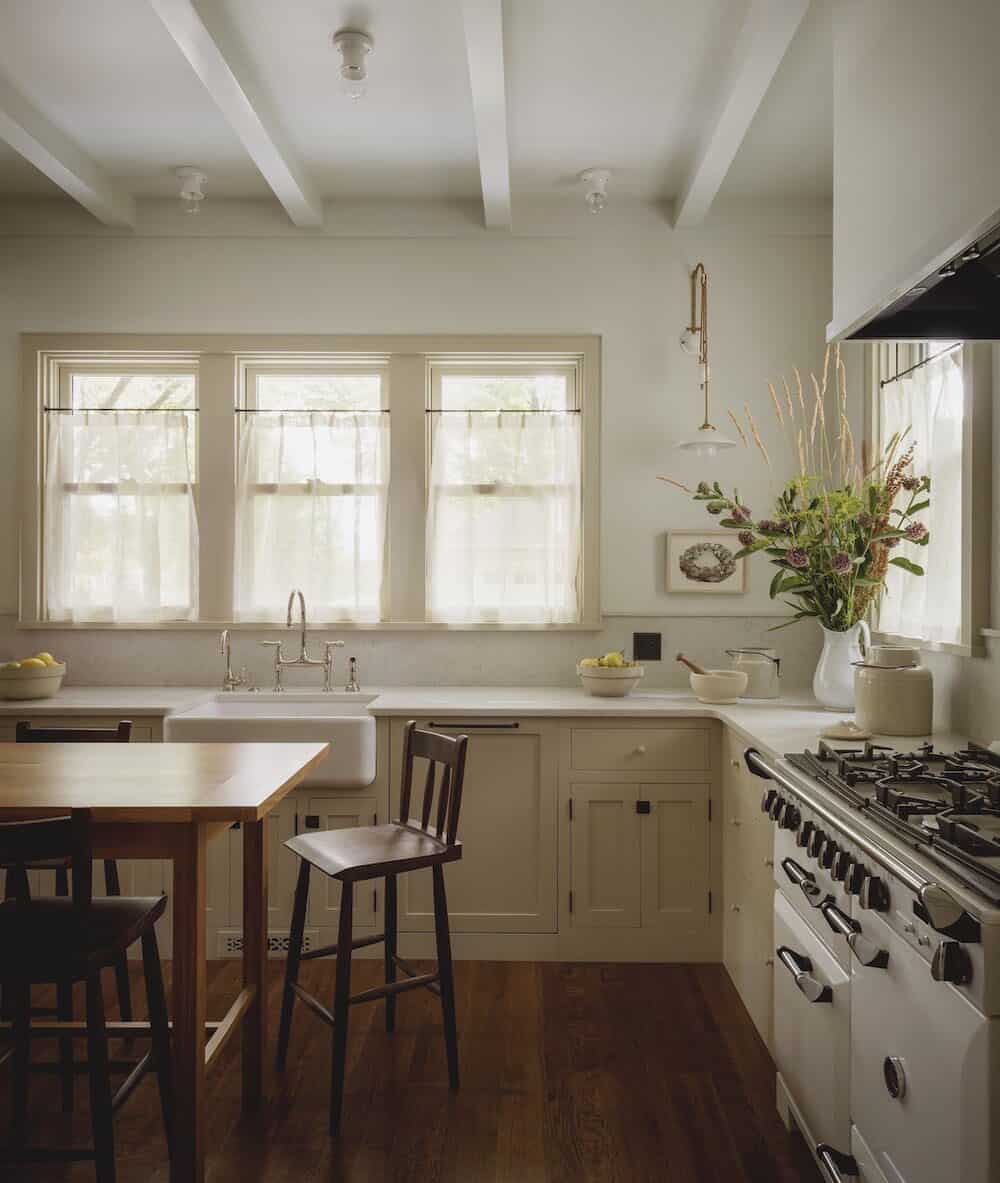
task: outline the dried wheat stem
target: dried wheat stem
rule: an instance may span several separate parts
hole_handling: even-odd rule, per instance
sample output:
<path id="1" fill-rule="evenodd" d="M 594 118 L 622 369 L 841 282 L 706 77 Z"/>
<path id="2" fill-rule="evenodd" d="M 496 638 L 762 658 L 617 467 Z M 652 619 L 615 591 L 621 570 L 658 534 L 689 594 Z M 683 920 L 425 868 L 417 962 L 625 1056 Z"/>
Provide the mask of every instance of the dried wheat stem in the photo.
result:
<path id="1" fill-rule="evenodd" d="M 791 393 L 787 380 L 782 376 L 782 383 L 784 391 L 787 410 L 790 421 L 794 419 L 794 408 L 792 400 Z"/>
<path id="2" fill-rule="evenodd" d="M 660 475 L 656 478 L 670 484 L 688 493 L 693 493 L 694 490 L 680 482 L 670 477 Z"/>
<path id="3" fill-rule="evenodd" d="M 768 387 L 772 402 L 780 425 L 784 428 L 784 419 L 782 409 L 776 392 L 773 383 L 768 382 Z"/>
<path id="4" fill-rule="evenodd" d="M 744 409 L 751 432 L 752 438 L 760 451 L 764 459 L 766 464 L 770 467 L 771 462 L 767 451 L 763 443 L 748 404 L 744 404 Z"/>
<path id="5" fill-rule="evenodd" d="M 749 447 L 749 443 L 740 423 L 730 408 L 727 412 L 739 435 L 741 440 L 745 447 Z"/>

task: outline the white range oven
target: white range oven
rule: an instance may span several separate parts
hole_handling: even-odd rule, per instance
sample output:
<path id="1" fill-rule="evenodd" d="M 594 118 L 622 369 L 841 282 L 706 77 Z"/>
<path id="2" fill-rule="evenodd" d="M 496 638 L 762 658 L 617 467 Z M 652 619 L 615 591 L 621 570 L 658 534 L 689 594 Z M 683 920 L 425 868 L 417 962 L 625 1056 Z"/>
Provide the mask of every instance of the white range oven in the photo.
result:
<path id="1" fill-rule="evenodd" d="M 818 751 L 774 760 L 750 748 L 745 757 L 751 770 L 767 781 L 761 805 L 775 823 L 774 1051 L 778 1069 L 778 1109 L 806 1137 L 830 1183 L 1000 1183 L 1000 758 L 976 746 L 942 754 L 927 745 L 906 754 L 872 747 L 836 750 L 822 743 Z"/>

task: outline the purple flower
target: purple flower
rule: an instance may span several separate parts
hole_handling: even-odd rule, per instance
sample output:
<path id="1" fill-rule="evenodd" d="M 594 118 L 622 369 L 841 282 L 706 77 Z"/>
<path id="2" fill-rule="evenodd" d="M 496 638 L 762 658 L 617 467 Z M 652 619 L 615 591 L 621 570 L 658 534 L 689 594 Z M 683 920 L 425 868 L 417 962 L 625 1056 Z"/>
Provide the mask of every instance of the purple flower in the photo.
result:
<path id="1" fill-rule="evenodd" d="M 899 537 L 892 537 L 884 539 L 884 546 L 888 549 L 893 549 L 898 545 L 899 541 Z"/>
<path id="2" fill-rule="evenodd" d="M 742 546 L 747 547 L 752 546 L 755 540 L 754 535 L 751 531 L 739 531 L 738 538 Z"/>
<path id="3" fill-rule="evenodd" d="M 849 572 L 852 565 L 850 555 L 843 551 L 839 551 L 834 554 L 832 561 L 832 568 L 835 573 L 840 574 L 845 574 Z"/>
<path id="4" fill-rule="evenodd" d="M 928 529 L 922 522 L 912 522 L 906 527 L 905 532 L 907 539 L 913 542 L 918 543 L 922 542 L 928 535 Z"/>
<path id="5" fill-rule="evenodd" d="M 799 569 L 803 569 L 809 566 L 809 557 L 806 551 L 800 548 L 790 548 L 786 553 L 786 559 L 792 567 Z"/>
<path id="6" fill-rule="evenodd" d="M 786 522 L 782 522 L 770 519 L 763 519 L 758 525 L 758 529 L 761 533 L 770 534 L 785 534 L 790 533 L 790 525 Z"/>
<path id="7" fill-rule="evenodd" d="M 874 519 L 867 513 L 862 513 L 858 515 L 857 522 L 861 529 L 867 531 L 871 530 L 874 524 Z"/>
<path id="8" fill-rule="evenodd" d="M 908 491 L 914 491 L 920 487 L 921 483 L 921 478 L 912 475 L 907 477 L 903 478 L 902 483 L 903 488 Z"/>
<path id="9" fill-rule="evenodd" d="M 748 507 L 738 504 L 733 506 L 731 513 L 732 518 L 739 522 L 746 522 L 750 520 L 752 515 Z"/>

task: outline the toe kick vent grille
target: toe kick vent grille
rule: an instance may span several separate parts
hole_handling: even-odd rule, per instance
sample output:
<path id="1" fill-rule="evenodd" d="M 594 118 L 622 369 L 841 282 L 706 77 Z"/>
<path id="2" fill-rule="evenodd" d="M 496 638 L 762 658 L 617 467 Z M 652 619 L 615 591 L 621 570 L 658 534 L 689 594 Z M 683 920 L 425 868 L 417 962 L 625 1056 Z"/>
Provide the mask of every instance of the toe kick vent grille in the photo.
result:
<path id="1" fill-rule="evenodd" d="M 225 958 L 242 956 L 244 941 L 243 932 L 237 929 L 218 932 L 218 957 Z M 269 932 L 267 940 L 267 951 L 269 956 L 280 957 L 286 956 L 289 949 L 290 933 L 286 930 L 276 930 Z M 303 951 L 310 951 L 316 944 L 317 933 L 313 930 L 306 929 L 304 933 Z"/>

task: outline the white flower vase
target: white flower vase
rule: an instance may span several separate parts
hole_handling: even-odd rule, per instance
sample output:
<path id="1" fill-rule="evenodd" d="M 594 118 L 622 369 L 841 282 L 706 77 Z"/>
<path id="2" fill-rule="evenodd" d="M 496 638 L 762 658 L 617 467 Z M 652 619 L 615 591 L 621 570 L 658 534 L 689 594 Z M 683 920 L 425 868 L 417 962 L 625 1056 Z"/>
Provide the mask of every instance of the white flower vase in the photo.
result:
<path id="1" fill-rule="evenodd" d="M 828 711 L 851 712 L 854 708 L 854 663 L 862 661 L 871 646 L 870 630 L 866 621 L 861 621 L 845 631 L 832 631 L 821 625 L 823 636 L 823 648 L 813 677 L 813 692 L 819 703 Z"/>

